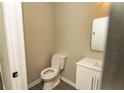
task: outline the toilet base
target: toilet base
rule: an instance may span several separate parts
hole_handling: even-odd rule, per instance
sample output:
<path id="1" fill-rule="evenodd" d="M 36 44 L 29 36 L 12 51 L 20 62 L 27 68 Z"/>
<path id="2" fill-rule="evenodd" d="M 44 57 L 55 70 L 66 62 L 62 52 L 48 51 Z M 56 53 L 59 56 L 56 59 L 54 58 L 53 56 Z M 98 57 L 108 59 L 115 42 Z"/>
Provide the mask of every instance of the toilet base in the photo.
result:
<path id="1" fill-rule="evenodd" d="M 58 76 L 51 80 L 45 81 L 44 80 L 43 90 L 51 90 L 56 87 L 56 86 L 60 84 L 60 75 L 58 75 Z"/>

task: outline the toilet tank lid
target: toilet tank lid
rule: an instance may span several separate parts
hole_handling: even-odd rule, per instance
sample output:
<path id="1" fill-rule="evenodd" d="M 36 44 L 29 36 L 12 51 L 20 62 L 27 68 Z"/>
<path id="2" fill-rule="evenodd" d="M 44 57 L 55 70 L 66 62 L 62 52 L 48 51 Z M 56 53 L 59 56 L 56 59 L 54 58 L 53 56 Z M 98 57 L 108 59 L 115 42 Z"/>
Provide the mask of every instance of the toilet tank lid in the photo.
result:
<path id="1" fill-rule="evenodd" d="M 66 58 L 64 57 L 68 57 L 67 56 L 60 54 L 55 53 L 53 56 L 55 55 L 61 57 Z"/>

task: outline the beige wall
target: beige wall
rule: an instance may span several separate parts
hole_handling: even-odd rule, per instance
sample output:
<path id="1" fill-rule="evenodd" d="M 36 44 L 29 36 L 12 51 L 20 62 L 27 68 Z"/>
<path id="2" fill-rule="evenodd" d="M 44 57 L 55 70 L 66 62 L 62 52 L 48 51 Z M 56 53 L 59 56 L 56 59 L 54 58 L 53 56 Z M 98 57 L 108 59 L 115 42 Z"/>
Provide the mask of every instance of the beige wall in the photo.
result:
<path id="1" fill-rule="evenodd" d="M 53 52 L 61 53 L 62 54 L 67 55 L 68 59 L 67 60 L 65 69 L 62 74 L 65 77 L 74 82 L 75 82 L 76 71 L 76 67 L 75 63 L 81 59 L 86 56 L 89 57 L 98 59 L 102 59 L 104 53 L 100 52 L 90 51 L 90 43 L 92 27 L 92 20 L 97 17 L 106 16 L 108 11 L 108 8 L 102 7 L 95 3 L 44 3 L 23 3 L 23 7 L 24 25 L 24 33 L 25 37 L 26 55 L 27 65 L 28 79 L 28 83 L 34 82 L 36 80 L 40 78 L 40 74 L 41 70 L 42 70 L 50 65 L 50 58 Z"/>
<path id="2" fill-rule="evenodd" d="M 28 79 L 28 83 L 31 83 L 40 78 L 40 74 L 41 70 L 42 70 L 50 65 L 50 58 L 52 54 L 53 50 L 53 15 L 52 4 L 50 3 L 23 3 L 23 7 L 24 25 L 24 29 L 25 41 L 26 51 L 27 69 Z"/>
<path id="3" fill-rule="evenodd" d="M 55 3 L 54 6 L 54 43 L 55 52 L 67 55 L 67 60 L 65 69 L 62 74 L 63 76 L 72 81 L 75 82 L 76 72 L 76 65 L 75 63 L 81 59 L 86 56 L 89 57 L 98 59 L 102 59 L 103 55 L 103 53 L 101 52 L 90 51 L 90 45 L 92 26 L 92 20 L 97 17 L 106 16 L 108 11 L 108 9 L 104 7 L 100 7 L 98 4 L 94 3 Z"/>

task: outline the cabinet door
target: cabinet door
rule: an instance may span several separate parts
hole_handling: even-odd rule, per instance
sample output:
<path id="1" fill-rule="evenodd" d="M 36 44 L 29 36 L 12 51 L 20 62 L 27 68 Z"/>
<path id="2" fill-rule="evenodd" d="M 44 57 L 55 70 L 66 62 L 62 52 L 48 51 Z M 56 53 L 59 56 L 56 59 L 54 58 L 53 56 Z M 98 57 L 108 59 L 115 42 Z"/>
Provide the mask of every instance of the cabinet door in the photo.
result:
<path id="1" fill-rule="evenodd" d="M 83 71 L 81 71 L 77 70 L 77 71 L 76 75 L 77 73 L 76 78 L 76 88 L 82 90 L 92 90 L 96 88 L 94 88 L 95 84 L 94 86 L 95 82 L 95 76 L 87 72 Z"/>
<path id="2" fill-rule="evenodd" d="M 100 90 L 101 82 L 101 75 L 100 74 L 96 76 L 96 85 L 95 83 L 96 88 L 94 89 L 99 90 Z"/>

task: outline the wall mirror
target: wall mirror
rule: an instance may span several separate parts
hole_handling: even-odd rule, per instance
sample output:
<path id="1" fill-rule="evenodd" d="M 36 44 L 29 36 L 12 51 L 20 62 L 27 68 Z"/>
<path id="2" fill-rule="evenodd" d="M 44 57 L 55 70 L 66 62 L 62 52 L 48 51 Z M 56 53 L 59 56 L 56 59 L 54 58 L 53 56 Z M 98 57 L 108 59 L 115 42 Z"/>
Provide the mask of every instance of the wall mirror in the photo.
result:
<path id="1" fill-rule="evenodd" d="M 98 18 L 94 19 L 92 25 L 93 23 L 92 28 L 92 36 L 91 40 L 92 38 L 91 43 L 91 49 L 93 50 L 100 51 L 104 51 L 105 49 L 106 40 L 107 36 L 108 26 L 109 17 L 100 17 L 102 18 Z"/>

